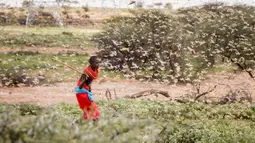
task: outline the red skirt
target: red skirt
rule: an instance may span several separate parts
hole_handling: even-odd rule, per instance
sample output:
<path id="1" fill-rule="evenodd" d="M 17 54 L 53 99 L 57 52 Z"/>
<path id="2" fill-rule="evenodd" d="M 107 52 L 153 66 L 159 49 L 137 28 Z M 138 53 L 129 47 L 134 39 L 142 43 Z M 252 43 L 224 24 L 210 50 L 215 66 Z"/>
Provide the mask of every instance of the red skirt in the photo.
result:
<path id="1" fill-rule="evenodd" d="M 100 117 L 100 113 L 98 109 L 98 107 L 95 102 L 91 102 L 89 99 L 87 94 L 85 93 L 80 93 L 76 94 L 76 97 L 80 107 L 83 111 L 83 114 L 84 120 L 88 120 L 99 119 Z"/>

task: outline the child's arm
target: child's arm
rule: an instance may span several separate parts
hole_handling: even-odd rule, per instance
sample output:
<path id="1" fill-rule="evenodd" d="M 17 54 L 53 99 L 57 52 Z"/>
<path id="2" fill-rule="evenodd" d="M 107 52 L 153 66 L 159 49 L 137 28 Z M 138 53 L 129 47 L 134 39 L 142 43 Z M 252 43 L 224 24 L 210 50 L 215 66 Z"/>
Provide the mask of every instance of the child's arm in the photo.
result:
<path id="1" fill-rule="evenodd" d="M 86 75 L 87 74 L 82 74 L 80 79 L 80 83 L 79 88 L 82 89 L 85 83 L 89 88 L 90 93 L 91 91 L 91 84 L 93 80 Z"/>
<path id="2" fill-rule="evenodd" d="M 87 78 L 88 78 L 86 74 L 82 74 L 80 80 L 81 82 L 79 86 L 80 89 L 83 88 L 83 87 L 86 82 Z"/>

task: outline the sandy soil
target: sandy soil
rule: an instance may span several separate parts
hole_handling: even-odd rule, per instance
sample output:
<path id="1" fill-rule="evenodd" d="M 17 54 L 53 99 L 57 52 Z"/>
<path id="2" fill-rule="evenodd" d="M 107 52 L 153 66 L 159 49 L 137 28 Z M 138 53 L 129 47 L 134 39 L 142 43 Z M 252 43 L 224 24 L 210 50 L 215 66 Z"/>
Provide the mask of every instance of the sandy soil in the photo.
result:
<path id="1" fill-rule="evenodd" d="M 68 83 L 58 83 L 54 85 L 48 86 L 25 87 L 13 88 L 0 88 L 0 103 L 19 103 L 26 102 L 33 103 L 41 105 L 48 105 L 58 103 L 63 101 L 71 103 L 76 103 L 76 99 L 75 94 L 73 90 L 76 84 L 76 81 Z M 131 95 L 143 91 L 153 89 L 167 91 L 172 98 L 167 98 L 163 96 L 156 97 L 152 96 L 146 97 L 151 99 L 170 100 L 182 96 L 187 93 L 190 93 L 196 90 L 190 85 L 172 85 L 156 83 L 148 82 L 141 82 L 133 80 L 112 80 L 102 79 L 94 82 L 92 87 L 95 100 L 106 100 L 106 90 L 110 91 L 113 99 L 122 98 L 127 95 Z M 200 94 L 211 89 L 217 84 L 218 85 L 214 91 L 206 95 L 212 97 L 220 97 L 226 95 L 229 90 L 241 89 L 246 90 L 250 93 L 253 99 L 253 103 L 255 100 L 255 82 L 245 73 L 241 73 L 237 75 L 216 75 L 210 76 L 210 79 L 205 80 L 201 85 L 201 89 Z"/>
<path id="2" fill-rule="evenodd" d="M 122 98 L 127 95 L 131 95 L 142 91 L 154 89 L 158 90 L 167 91 L 171 98 L 167 98 L 162 96 L 157 97 L 153 96 L 145 97 L 151 99 L 169 100 L 180 97 L 188 93 L 196 91 L 194 87 L 190 85 L 171 85 L 159 83 L 145 82 L 141 82 L 134 80 L 107 79 L 99 79 L 93 83 L 92 89 L 94 96 L 95 100 L 106 100 L 106 91 L 108 90 L 111 92 L 113 99 Z M 75 94 L 73 90 L 76 84 L 76 79 L 74 79 L 73 82 L 67 83 L 58 83 L 54 85 L 47 85 L 32 87 L 21 87 L 17 88 L 13 87 L 9 88 L 0 88 L 0 103 L 19 103 L 26 102 L 33 103 L 41 105 L 48 105 L 58 103 L 63 101 L 71 103 L 76 103 L 76 99 Z M 255 99 L 255 81 L 250 78 L 247 73 L 243 72 L 238 74 L 229 74 L 229 73 L 213 75 L 208 76 L 208 79 L 201 83 L 200 93 L 208 91 L 216 85 L 218 86 L 213 91 L 206 95 L 212 97 L 220 97 L 224 96 L 231 90 L 239 89 L 246 90 L 252 97 L 254 103 Z M 94 48 L 80 49 L 51 48 L 37 47 L 16 48 L 0 47 L 1 54 L 2 53 L 21 51 L 32 51 L 42 53 L 50 53 L 55 54 L 69 52 L 73 52 L 86 51 L 90 55 L 94 54 L 98 50 Z M 255 71 L 252 72 L 255 74 Z"/>

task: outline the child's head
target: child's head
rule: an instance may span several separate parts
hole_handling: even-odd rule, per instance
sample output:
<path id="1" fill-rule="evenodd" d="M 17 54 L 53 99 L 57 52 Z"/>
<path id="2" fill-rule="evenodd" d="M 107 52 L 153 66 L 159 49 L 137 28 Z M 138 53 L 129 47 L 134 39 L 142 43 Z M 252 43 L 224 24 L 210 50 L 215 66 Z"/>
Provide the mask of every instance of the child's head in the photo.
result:
<path id="1" fill-rule="evenodd" d="M 100 63 L 100 59 L 96 56 L 91 56 L 89 60 L 89 62 L 92 68 L 98 68 Z"/>

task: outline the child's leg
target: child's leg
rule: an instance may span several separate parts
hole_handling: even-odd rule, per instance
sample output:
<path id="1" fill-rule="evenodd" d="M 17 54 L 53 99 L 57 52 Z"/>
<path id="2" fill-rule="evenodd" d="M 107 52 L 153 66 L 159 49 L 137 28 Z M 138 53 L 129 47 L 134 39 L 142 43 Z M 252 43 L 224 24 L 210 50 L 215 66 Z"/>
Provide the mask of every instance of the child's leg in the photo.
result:
<path id="1" fill-rule="evenodd" d="M 100 113 L 98 109 L 98 107 L 95 102 L 92 102 L 90 108 L 89 109 L 89 113 L 90 119 L 99 119 L 100 117 Z"/>
<path id="2" fill-rule="evenodd" d="M 83 113 L 83 119 L 85 120 L 89 120 L 90 118 L 90 114 L 88 109 L 84 108 Z"/>

